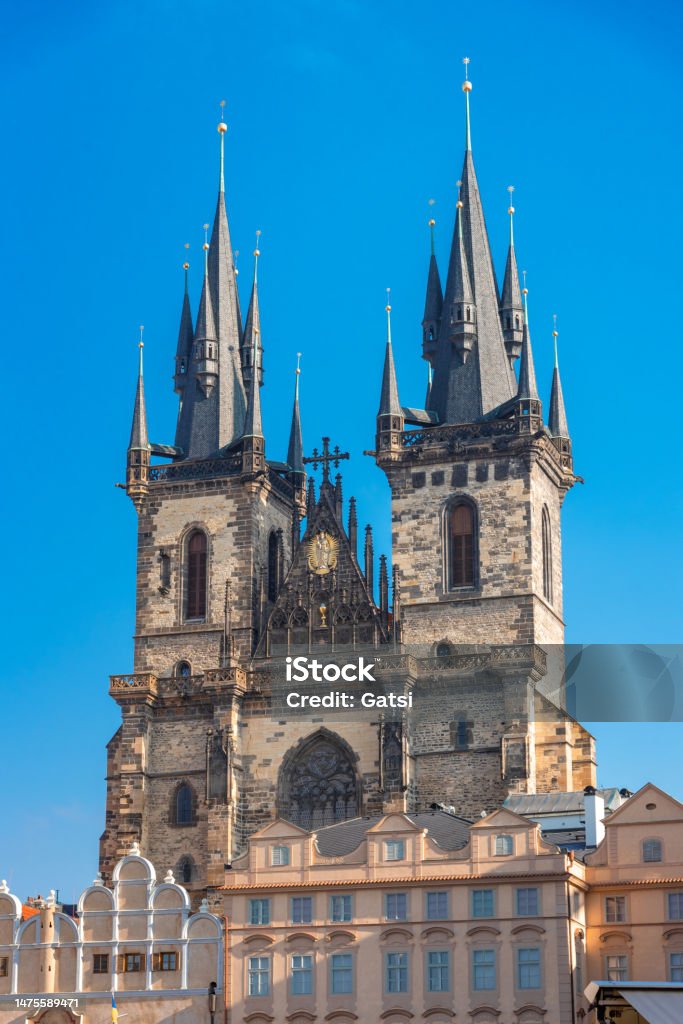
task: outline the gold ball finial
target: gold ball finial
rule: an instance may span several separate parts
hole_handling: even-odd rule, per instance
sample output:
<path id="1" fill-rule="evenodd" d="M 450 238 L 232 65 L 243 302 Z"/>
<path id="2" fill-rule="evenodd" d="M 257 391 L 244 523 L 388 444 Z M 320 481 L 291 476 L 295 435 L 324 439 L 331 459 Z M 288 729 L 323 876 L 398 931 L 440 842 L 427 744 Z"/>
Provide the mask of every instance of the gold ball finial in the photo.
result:
<path id="1" fill-rule="evenodd" d="M 260 255 L 261 254 L 259 249 L 257 247 L 252 254 L 256 257 L 259 257 Z"/>
<path id="2" fill-rule="evenodd" d="M 217 127 L 218 133 L 222 135 L 227 131 L 227 125 L 224 120 L 223 115 L 226 102 L 225 100 L 221 100 L 219 104 L 221 108 L 221 119 Z"/>
<path id="3" fill-rule="evenodd" d="M 190 265 L 187 261 L 183 263 L 183 269 L 187 271 L 188 269 L 189 271 Z"/>
<path id="4" fill-rule="evenodd" d="M 464 206 L 463 202 L 459 199 L 458 200 L 455 206 L 459 209 L 462 209 Z"/>
<path id="5" fill-rule="evenodd" d="M 185 249 L 189 249 L 190 247 L 190 243 L 186 243 L 188 242 L 184 243 L 184 247 Z"/>
<path id="6" fill-rule="evenodd" d="M 560 333 L 556 330 L 555 329 L 552 333 L 554 338 L 558 337 L 558 333 Z"/>
<path id="7" fill-rule="evenodd" d="M 462 85 L 463 92 L 467 93 L 471 92 L 472 88 L 472 84 L 468 78 L 468 66 L 470 62 L 470 58 L 464 56 L 463 63 L 465 67 L 465 80 Z"/>
<path id="8" fill-rule="evenodd" d="M 431 218 L 428 223 L 428 224 L 430 228 L 435 226 L 435 222 L 436 223 L 434 218 Z"/>
<path id="9" fill-rule="evenodd" d="M 208 242 L 204 242 L 202 247 L 204 251 L 208 251 L 210 247 Z"/>

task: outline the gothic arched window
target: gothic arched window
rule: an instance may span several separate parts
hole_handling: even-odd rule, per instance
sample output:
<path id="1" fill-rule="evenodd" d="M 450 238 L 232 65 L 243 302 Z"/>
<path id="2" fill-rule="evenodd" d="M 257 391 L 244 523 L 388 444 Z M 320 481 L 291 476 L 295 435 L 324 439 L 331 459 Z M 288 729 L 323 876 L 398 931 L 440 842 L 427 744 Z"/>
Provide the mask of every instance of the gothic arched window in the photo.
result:
<path id="1" fill-rule="evenodd" d="M 177 825 L 191 825 L 195 823 L 195 804 L 194 793 L 190 785 L 186 783 L 183 783 L 175 790 L 173 812 L 173 822 Z"/>
<path id="2" fill-rule="evenodd" d="M 543 597 L 552 604 L 553 596 L 552 552 L 552 544 L 550 520 L 548 511 L 545 505 L 542 511 L 542 559 L 543 581 Z"/>
<path id="3" fill-rule="evenodd" d="M 186 578 L 185 619 L 202 619 L 206 618 L 207 598 L 207 536 L 202 530 L 196 530 L 189 535 L 186 546 Z"/>
<path id="4" fill-rule="evenodd" d="M 189 662 L 182 660 L 177 663 L 174 670 L 176 678 L 186 679 L 192 676 L 191 667 Z"/>
<path id="5" fill-rule="evenodd" d="M 306 829 L 313 829 L 356 817 L 361 813 L 359 784 L 352 753 L 340 739 L 326 733 L 320 733 L 315 735 L 285 758 L 280 773 L 278 804 L 278 814 L 283 818 Z"/>
<path id="6" fill-rule="evenodd" d="M 276 532 L 272 531 L 269 536 L 268 543 L 267 578 L 267 596 L 269 602 L 274 603 L 277 599 L 279 588 L 279 540 Z"/>
<path id="7" fill-rule="evenodd" d="M 477 544 L 476 543 L 476 518 L 474 506 L 468 501 L 461 500 L 449 507 L 447 513 L 448 589 L 474 586 L 476 580 L 475 565 Z"/>

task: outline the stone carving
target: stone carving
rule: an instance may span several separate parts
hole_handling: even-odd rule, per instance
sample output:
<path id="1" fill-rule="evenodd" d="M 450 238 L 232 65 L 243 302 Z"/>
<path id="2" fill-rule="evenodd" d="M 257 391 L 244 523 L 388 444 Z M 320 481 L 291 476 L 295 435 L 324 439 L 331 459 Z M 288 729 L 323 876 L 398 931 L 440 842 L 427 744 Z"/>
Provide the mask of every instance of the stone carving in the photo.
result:
<path id="1" fill-rule="evenodd" d="M 281 793 L 279 812 L 282 817 L 306 829 L 312 829 L 354 817 L 360 813 L 358 795 L 358 782 L 355 768 L 345 750 L 331 738 L 321 735 L 304 745 L 299 752 L 294 754 L 290 763 L 283 765 L 283 776 L 280 789 Z"/>

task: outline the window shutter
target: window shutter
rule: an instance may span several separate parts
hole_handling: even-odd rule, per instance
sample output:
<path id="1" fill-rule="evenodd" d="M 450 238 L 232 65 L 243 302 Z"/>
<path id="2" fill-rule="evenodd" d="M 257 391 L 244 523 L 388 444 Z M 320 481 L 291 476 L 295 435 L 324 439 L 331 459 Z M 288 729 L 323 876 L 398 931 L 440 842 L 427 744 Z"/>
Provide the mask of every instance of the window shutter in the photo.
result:
<path id="1" fill-rule="evenodd" d="M 115 969 L 115 973 L 123 973 L 125 970 L 125 959 L 123 955 L 119 954 L 116 956 Z"/>
<path id="2" fill-rule="evenodd" d="M 152 953 L 152 971 L 161 971 L 162 962 L 161 953 Z"/>

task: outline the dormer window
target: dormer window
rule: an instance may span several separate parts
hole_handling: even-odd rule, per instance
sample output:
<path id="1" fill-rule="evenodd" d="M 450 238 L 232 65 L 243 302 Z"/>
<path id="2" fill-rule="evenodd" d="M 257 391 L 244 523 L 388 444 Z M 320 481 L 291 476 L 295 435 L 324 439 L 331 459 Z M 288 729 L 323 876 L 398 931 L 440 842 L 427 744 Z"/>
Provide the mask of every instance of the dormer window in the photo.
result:
<path id="1" fill-rule="evenodd" d="M 495 838 L 494 850 L 495 856 L 511 856 L 514 851 L 514 843 L 513 836 L 508 834 L 501 835 L 497 835 Z"/>
<path id="2" fill-rule="evenodd" d="M 271 848 L 271 866 L 287 866 L 290 862 L 290 848 L 287 846 L 275 846 Z"/>
<path id="3" fill-rule="evenodd" d="M 387 861 L 400 861 L 405 859 L 405 844 L 403 840 L 387 840 L 384 845 L 384 859 Z"/>

